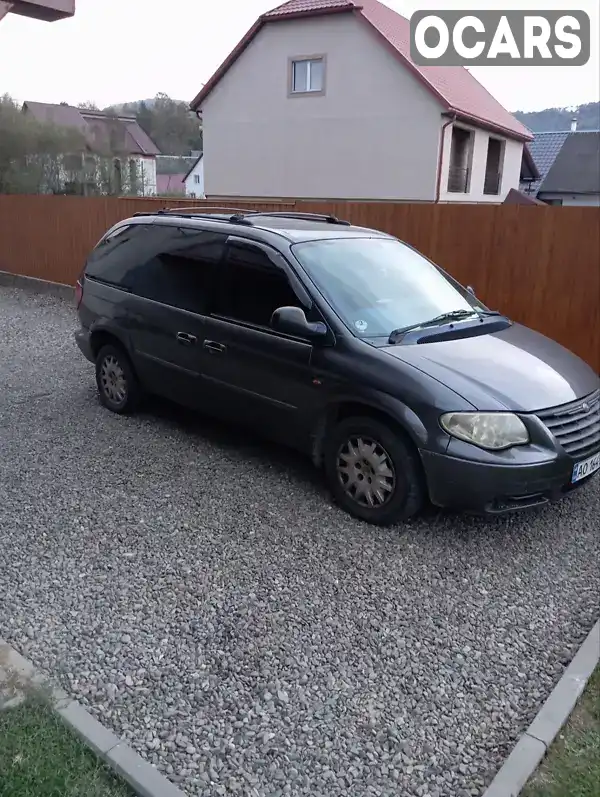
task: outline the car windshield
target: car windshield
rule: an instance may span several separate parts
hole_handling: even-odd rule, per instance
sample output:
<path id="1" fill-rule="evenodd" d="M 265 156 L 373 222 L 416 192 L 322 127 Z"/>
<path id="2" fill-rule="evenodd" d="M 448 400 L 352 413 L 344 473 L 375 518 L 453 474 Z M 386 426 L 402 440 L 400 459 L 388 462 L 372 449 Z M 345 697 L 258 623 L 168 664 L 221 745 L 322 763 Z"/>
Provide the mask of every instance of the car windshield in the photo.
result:
<path id="1" fill-rule="evenodd" d="M 433 264 L 415 250 L 395 239 L 373 238 L 347 238 L 321 240 L 295 244 L 292 249 L 297 259 L 320 291 L 348 326 L 360 337 L 387 337 L 395 330 L 427 322 L 443 314 L 458 311 L 474 311 L 487 309 L 470 293 L 449 279 Z"/>

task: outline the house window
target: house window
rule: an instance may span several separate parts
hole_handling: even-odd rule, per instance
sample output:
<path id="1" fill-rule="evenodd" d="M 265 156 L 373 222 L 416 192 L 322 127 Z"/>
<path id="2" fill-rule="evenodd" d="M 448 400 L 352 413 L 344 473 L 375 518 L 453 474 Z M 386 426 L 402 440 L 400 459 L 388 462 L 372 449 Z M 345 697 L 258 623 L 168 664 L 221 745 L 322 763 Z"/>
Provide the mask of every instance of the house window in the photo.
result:
<path id="1" fill-rule="evenodd" d="M 500 191 L 502 179 L 502 167 L 504 159 L 505 143 L 503 140 L 497 139 L 490 137 L 488 141 L 488 146 L 484 184 L 484 195 L 498 195 Z"/>
<path id="2" fill-rule="evenodd" d="M 473 132 L 467 129 L 456 126 L 452 126 L 452 134 L 450 160 L 447 191 L 454 193 L 468 193 L 470 184 L 470 174 L 472 162 L 473 144 Z"/>
<path id="3" fill-rule="evenodd" d="M 194 175 L 194 183 L 198 185 L 199 183 L 200 185 L 200 175 L 196 175 L 198 174 Z"/>
<path id="4" fill-rule="evenodd" d="M 319 93 L 324 91 L 324 59 L 320 57 L 316 58 L 293 59 L 291 66 L 291 93 L 295 94 L 302 93 Z"/>
<path id="5" fill-rule="evenodd" d="M 77 172 L 82 169 L 83 159 L 81 154 L 66 154 L 63 159 L 63 164 L 66 171 L 71 172 Z"/>

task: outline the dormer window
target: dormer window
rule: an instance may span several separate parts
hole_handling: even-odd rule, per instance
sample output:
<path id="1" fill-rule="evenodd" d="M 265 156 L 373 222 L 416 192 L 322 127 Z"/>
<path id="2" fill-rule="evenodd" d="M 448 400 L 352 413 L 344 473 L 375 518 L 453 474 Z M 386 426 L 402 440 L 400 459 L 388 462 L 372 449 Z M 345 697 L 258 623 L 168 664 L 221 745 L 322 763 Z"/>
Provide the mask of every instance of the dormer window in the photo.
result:
<path id="1" fill-rule="evenodd" d="M 317 57 L 295 58 L 291 60 L 290 91 L 291 94 L 314 94 L 323 93 L 324 89 L 325 65 L 323 56 Z"/>

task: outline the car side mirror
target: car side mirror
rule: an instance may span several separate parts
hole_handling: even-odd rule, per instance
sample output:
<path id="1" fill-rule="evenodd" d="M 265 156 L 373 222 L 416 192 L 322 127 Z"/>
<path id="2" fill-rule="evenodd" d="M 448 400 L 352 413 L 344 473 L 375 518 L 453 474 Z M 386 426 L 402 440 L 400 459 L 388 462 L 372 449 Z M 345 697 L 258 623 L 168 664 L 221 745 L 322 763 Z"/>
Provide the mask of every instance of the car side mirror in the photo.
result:
<path id="1" fill-rule="evenodd" d="M 473 296 L 475 297 L 476 295 L 474 288 L 471 286 L 467 286 L 466 290 Z"/>
<path id="2" fill-rule="evenodd" d="M 327 335 L 327 328 L 325 324 L 321 322 L 308 322 L 304 311 L 298 307 L 287 306 L 276 309 L 271 318 L 270 324 L 272 328 L 278 331 L 295 336 L 309 339 L 322 338 Z"/>

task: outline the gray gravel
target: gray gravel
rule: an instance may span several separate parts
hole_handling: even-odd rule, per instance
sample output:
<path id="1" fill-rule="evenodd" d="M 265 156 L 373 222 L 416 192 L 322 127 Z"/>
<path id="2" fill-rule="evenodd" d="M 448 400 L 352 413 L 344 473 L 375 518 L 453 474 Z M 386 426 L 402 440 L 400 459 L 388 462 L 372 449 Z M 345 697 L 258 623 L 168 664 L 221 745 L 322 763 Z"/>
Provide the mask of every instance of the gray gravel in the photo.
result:
<path id="1" fill-rule="evenodd" d="M 528 725 L 600 612 L 600 493 L 598 481 L 554 507 L 516 518 L 488 522 L 435 512 L 403 529 L 373 530 L 332 507 L 312 468 L 293 454 L 158 403 L 133 419 L 118 418 L 99 407 L 91 369 L 72 343 L 75 311 L 60 300 L 0 289 L 0 634 L 62 683 L 97 716 L 194 797 L 220 795 L 275 797 L 279 795 L 474 797 L 482 792 L 521 731 Z"/>

